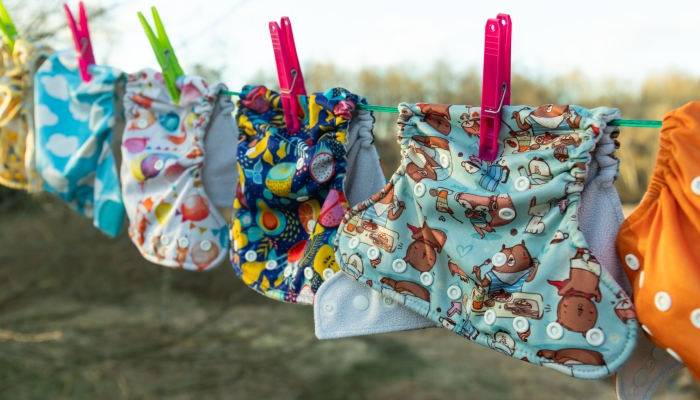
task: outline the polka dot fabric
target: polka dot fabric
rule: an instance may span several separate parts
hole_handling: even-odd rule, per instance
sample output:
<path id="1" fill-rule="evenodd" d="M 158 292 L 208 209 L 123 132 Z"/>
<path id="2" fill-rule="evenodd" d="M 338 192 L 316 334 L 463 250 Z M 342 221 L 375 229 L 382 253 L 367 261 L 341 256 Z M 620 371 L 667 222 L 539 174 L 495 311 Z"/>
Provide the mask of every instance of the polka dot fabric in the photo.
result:
<path id="1" fill-rule="evenodd" d="M 700 381 L 700 298 L 696 293 L 700 283 L 700 246 L 700 162 L 700 102 L 693 102 L 667 114 L 664 119 L 660 140 L 660 148 L 655 169 L 647 193 L 639 206 L 623 223 L 617 236 L 617 248 L 627 275 L 632 285 L 638 318 L 643 330 L 652 342 L 686 365 L 696 380 Z"/>

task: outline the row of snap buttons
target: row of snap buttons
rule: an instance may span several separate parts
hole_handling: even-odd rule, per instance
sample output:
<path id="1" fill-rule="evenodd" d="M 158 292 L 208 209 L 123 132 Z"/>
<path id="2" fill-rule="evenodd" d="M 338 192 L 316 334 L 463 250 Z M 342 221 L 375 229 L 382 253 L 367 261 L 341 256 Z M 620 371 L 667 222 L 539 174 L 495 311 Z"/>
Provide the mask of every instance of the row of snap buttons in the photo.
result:
<path id="1" fill-rule="evenodd" d="M 353 306 L 356 310 L 360 311 L 364 311 L 368 309 L 370 304 L 370 300 L 366 296 L 362 295 L 357 295 L 353 300 Z M 333 303 L 325 303 L 323 306 L 323 310 L 328 313 L 333 312 L 334 308 Z M 382 302 L 386 307 L 392 306 L 394 302 L 391 298 L 387 297 L 383 297 Z"/>
<path id="2" fill-rule="evenodd" d="M 212 246 L 211 242 L 207 240 L 200 241 L 199 247 L 204 251 L 208 251 Z M 189 246 L 189 241 L 186 237 L 182 237 L 177 240 L 178 246 L 184 248 Z M 171 242 L 171 238 L 168 236 L 161 236 L 160 239 L 161 244 L 168 246 Z M 150 242 L 154 241 L 154 236 L 152 233 L 148 233 L 146 240 Z"/>

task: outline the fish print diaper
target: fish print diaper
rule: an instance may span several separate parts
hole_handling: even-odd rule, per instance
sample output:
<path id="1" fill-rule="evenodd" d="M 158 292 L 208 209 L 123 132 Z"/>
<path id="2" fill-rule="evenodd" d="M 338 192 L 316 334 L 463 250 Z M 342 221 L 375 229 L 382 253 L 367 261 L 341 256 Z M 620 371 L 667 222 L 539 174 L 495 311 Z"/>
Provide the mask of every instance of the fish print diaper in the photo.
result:
<path id="1" fill-rule="evenodd" d="M 401 103 L 398 123 L 402 160 L 387 189 L 349 211 L 338 228 L 336 256 L 341 268 L 356 280 L 467 339 L 510 356 L 559 371 L 574 377 L 593 379 L 611 374 L 630 356 L 636 341 L 636 320 L 617 314 L 617 305 L 630 303 L 621 287 L 587 243 L 577 217 L 584 187 L 591 183 L 586 169 L 590 164 L 609 172 L 598 171 L 595 176 L 607 176 L 610 185 L 617 172 L 618 161 L 606 155 L 610 162 L 599 164 L 595 156 L 598 144 L 614 145 L 614 129 L 605 123 L 620 116 L 616 109 L 600 108 L 589 110 L 573 105 L 545 105 L 538 108 L 505 106 L 499 139 L 503 152 L 493 163 L 478 159 L 479 107 L 451 105 Z M 606 197 L 593 198 L 597 207 L 612 207 Z"/>
<path id="2" fill-rule="evenodd" d="M 11 188 L 27 190 L 32 193 L 41 191 L 43 183 L 41 178 L 36 169 L 34 151 L 34 75 L 40 66 L 52 52 L 49 47 L 21 39 L 16 39 L 14 48 L 14 52 L 10 54 L 9 50 L 4 44 L 0 50 L 3 59 L 0 69 L 0 184 Z"/>
<path id="3" fill-rule="evenodd" d="M 204 143 L 217 98 L 224 85 L 210 85 L 202 78 L 194 76 L 180 77 L 177 83 L 182 95 L 178 105 L 173 101 L 164 83 L 162 73 L 147 69 L 134 74 L 129 75 L 124 100 L 127 123 L 122 140 L 122 159 L 121 174 L 123 195 L 129 222 L 129 236 L 147 260 L 164 266 L 199 271 L 213 268 L 226 258 L 229 245 L 228 226 L 208 197 L 202 182 L 201 169 L 205 162 Z"/>
<path id="4" fill-rule="evenodd" d="M 292 303 L 312 304 L 317 288 L 339 270 L 335 260 L 332 242 L 338 226 L 347 208 L 352 187 L 345 188 L 345 179 L 350 131 L 355 135 L 352 147 L 367 156 L 370 161 L 362 162 L 360 157 L 352 157 L 361 164 L 366 164 L 368 170 L 363 173 L 355 173 L 356 179 L 348 185 L 370 189 L 366 196 L 384 186 L 385 182 L 373 141 L 372 127 L 374 122 L 372 112 L 356 112 L 355 107 L 368 101 L 341 88 L 300 97 L 303 113 L 303 128 L 297 133 L 291 133 L 286 130 L 280 95 L 262 86 L 247 86 L 242 90 L 237 117 L 240 134 L 238 151 L 239 175 L 238 197 L 234 203 L 232 238 L 232 263 L 236 272 L 247 285 L 271 298 Z"/>
<path id="5" fill-rule="evenodd" d="M 638 392 L 650 397 L 658 382 L 667 375 L 666 371 L 653 368 L 653 364 L 660 364 L 671 358 L 686 366 L 696 381 L 700 381 L 700 298 L 697 293 L 700 282 L 700 269 L 697 261 L 700 257 L 700 249 L 696 247 L 700 239 L 700 165 L 697 160 L 700 149 L 700 102 L 691 102 L 680 108 L 670 112 L 664 117 L 656 165 L 646 193 L 640 204 L 621 226 L 617 239 L 617 249 L 631 283 L 639 321 L 645 334 L 659 348 L 651 347 L 628 370 L 630 378 L 642 372 L 653 384 L 643 392 L 646 381 L 632 380 L 623 388 L 618 387 L 618 391 L 627 396 Z"/>
<path id="6" fill-rule="evenodd" d="M 120 231 L 125 215 L 118 175 L 110 145 L 115 118 L 115 82 L 121 78 L 121 71 L 105 66 L 90 65 L 90 82 L 82 82 L 78 68 L 78 60 L 74 51 L 54 53 L 40 68 L 35 76 L 36 146 L 36 167 L 44 181 L 44 189 L 59 196 L 78 212 L 94 220 L 94 225 L 110 236 L 116 236 Z"/>

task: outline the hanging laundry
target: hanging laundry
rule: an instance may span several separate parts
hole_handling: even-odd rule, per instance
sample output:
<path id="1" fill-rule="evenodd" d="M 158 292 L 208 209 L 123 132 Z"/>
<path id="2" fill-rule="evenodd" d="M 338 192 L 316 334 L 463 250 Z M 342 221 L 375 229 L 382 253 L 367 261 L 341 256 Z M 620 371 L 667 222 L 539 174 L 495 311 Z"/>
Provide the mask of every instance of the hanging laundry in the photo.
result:
<path id="1" fill-rule="evenodd" d="M 499 140 L 504 152 L 494 162 L 486 163 L 478 158 L 479 140 L 460 126 L 457 116 L 473 116 L 480 108 L 453 105 L 401 103 L 398 124 L 403 163 L 392 179 L 396 196 L 407 207 L 402 214 L 382 225 L 365 218 L 366 212 L 378 201 L 373 198 L 348 212 L 338 229 L 336 257 L 342 269 L 360 282 L 463 337 L 503 353 L 577 377 L 592 379 L 609 375 L 622 365 L 632 352 L 636 339 L 636 320 L 619 316 L 615 306 L 627 299 L 620 284 L 601 262 L 614 254 L 610 245 L 600 259 L 584 237 L 577 216 L 584 186 L 599 177 L 610 185 L 617 173 L 617 160 L 611 158 L 617 127 L 606 127 L 606 122 L 619 117 L 618 110 L 603 108 L 588 110 L 575 106 L 505 107 L 506 123 L 502 125 Z M 447 200 L 459 222 L 450 217 L 440 221 L 439 204 L 429 191 L 444 188 L 455 191 Z M 511 146 L 510 124 L 530 136 L 529 146 Z M 482 179 L 493 165 L 506 172 L 500 182 Z M 610 162 L 602 163 L 596 153 L 599 142 L 602 150 Z M 596 164 L 597 176 L 587 176 L 588 163 Z M 604 200 L 595 207 L 611 207 Z"/>
<path id="2" fill-rule="evenodd" d="M 242 92 L 237 117 L 241 135 L 238 151 L 239 175 L 238 196 L 234 204 L 232 263 L 236 272 L 248 286 L 272 298 L 287 302 L 311 304 L 320 285 L 338 271 L 332 247 L 332 240 L 349 201 L 359 201 L 384 187 L 385 182 L 373 140 L 372 127 L 375 119 L 370 112 L 356 110 L 356 105 L 368 103 L 364 98 L 340 89 L 300 97 L 303 114 L 301 131 L 292 134 L 287 131 L 279 94 L 260 86 L 245 86 Z"/>
<path id="3" fill-rule="evenodd" d="M 120 232 L 125 215 L 118 175 L 110 145 L 115 118 L 115 84 L 121 77 L 121 71 L 111 67 L 94 65 L 89 68 L 91 79 L 87 82 L 82 82 L 75 50 L 54 53 L 42 66 L 35 76 L 36 98 L 36 167 L 44 181 L 44 189 L 59 196 L 78 212 L 89 218 L 93 218 L 95 226 L 108 235 L 115 236 Z"/>
<path id="4" fill-rule="evenodd" d="M 11 53 L 5 44 L 0 49 L 2 64 L 0 70 L 0 184 L 13 188 L 27 190 L 32 193 L 41 191 L 43 186 L 41 178 L 36 170 L 34 154 L 35 141 L 34 136 L 34 74 L 41 65 L 52 52 L 49 47 L 22 39 L 15 39 L 14 44 L 14 49 Z"/>
<path id="5" fill-rule="evenodd" d="M 636 386 L 632 380 L 618 380 L 618 393 L 628 397 L 633 394 L 649 397 L 661 379 L 680 366 L 649 370 L 645 363 L 650 359 L 659 364 L 667 360 L 669 355 L 679 363 L 685 364 L 695 379 L 700 382 L 700 299 L 696 293 L 700 283 L 700 272 L 697 261 L 700 256 L 697 246 L 700 236 L 700 168 L 697 155 L 700 148 L 700 102 L 692 102 L 664 116 L 656 165 L 646 193 L 640 204 L 621 226 L 617 239 L 617 249 L 634 292 L 634 303 L 644 335 L 661 349 L 650 347 L 639 350 L 645 354 L 628 367 L 627 376 L 646 369 L 651 383 L 647 388 L 646 382 Z"/>
<path id="6" fill-rule="evenodd" d="M 207 138 L 211 132 L 212 120 L 220 91 L 227 88 L 222 84 L 209 85 L 202 77 L 182 76 L 177 79 L 177 87 L 180 93 L 179 104 L 173 100 L 160 72 L 147 69 L 129 76 L 124 101 L 127 124 L 123 137 L 121 174 L 123 195 L 129 220 L 129 236 L 147 260 L 164 266 L 199 271 L 213 268 L 226 258 L 229 246 L 228 227 L 209 196 L 202 175 L 202 168 L 208 161 Z M 215 183 L 228 188 L 233 193 L 233 174 L 226 174 L 226 180 L 218 179 Z M 235 132 L 228 132 L 228 139 L 220 142 L 222 146 L 235 140 Z M 232 118 L 231 114 L 221 113 L 219 118 Z M 215 125 L 224 128 L 232 124 L 223 122 Z M 228 195 L 217 192 L 217 201 Z M 229 154 L 230 160 L 235 160 L 234 154 Z M 222 133 L 212 133 L 213 138 Z M 219 160 L 214 167 L 219 168 Z"/>

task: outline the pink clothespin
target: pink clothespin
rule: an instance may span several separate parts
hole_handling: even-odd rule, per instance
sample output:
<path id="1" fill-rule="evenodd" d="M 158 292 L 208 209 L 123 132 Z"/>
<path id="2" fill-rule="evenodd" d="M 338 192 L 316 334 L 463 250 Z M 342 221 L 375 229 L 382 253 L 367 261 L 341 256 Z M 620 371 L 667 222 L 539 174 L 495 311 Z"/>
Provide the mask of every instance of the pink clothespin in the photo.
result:
<path id="1" fill-rule="evenodd" d="M 483 74 L 482 93 L 479 156 L 482 160 L 493 161 L 497 158 L 499 149 L 498 144 L 498 138 L 501 124 L 502 106 L 510 104 L 511 74 L 511 20 L 508 14 L 498 14 L 497 19 L 489 19 L 486 24 L 485 33 L 484 66 Z"/>
<path id="2" fill-rule="evenodd" d="M 79 4 L 79 20 L 80 26 L 78 27 L 74 18 L 67 4 L 64 3 L 64 7 L 68 21 L 69 26 L 72 32 L 76 51 L 78 54 L 79 66 L 81 77 L 84 82 L 88 82 L 91 78 L 88 72 L 88 67 L 95 64 L 94 56 L 90 38 L 87 17 L 82 0 Z"/>
<path id="3" fill-rule="evenodd" d="M 280 22 L 281 27 L 274 21 L 269 23 L 269 28 L 275 55 L 283 109 L 287 131 L 294 133 L 298 132 L 301 128 L 301 124 L 299 119 L 300 105 L 298 96 L 306 94 L 305 86 L 295 45 L 291 24 L 288 17 L 283 17 Z"/>

